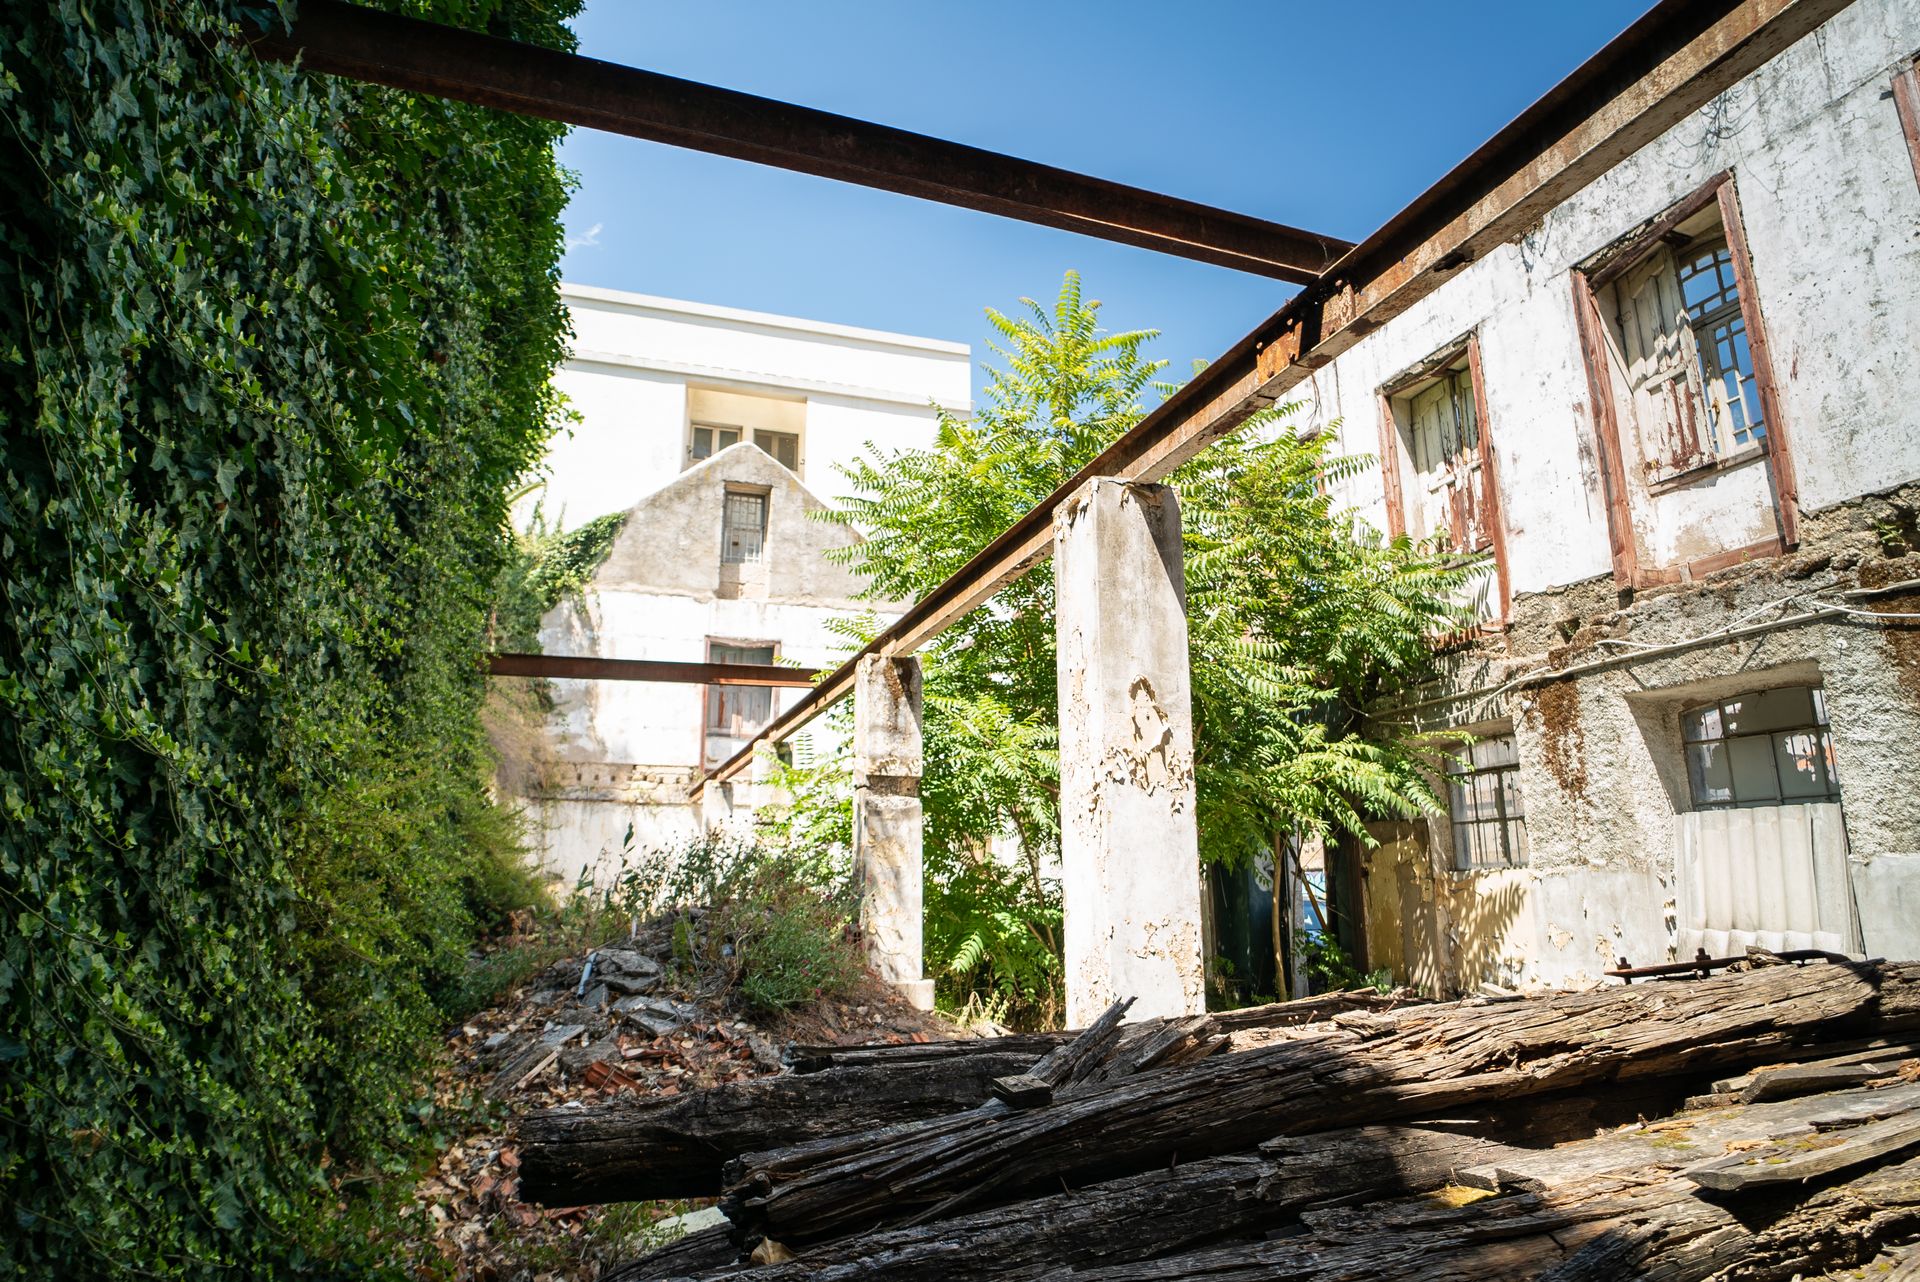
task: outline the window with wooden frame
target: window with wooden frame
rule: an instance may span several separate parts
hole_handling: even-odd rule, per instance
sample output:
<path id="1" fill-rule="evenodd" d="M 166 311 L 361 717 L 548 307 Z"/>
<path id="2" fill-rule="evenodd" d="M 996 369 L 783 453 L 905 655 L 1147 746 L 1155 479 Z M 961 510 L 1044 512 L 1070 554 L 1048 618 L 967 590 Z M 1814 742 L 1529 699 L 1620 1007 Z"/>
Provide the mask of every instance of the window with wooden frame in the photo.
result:
<path id="1" fill-rule="evenodd" d="M 703 760 L 709 767 L 728 758 L 772 720 L 773 687 L 756 686 L 713 685 L 706 689 L 706 714 L 703 727 Z M 769 665 L 776 661 L 777 644 L 769 641 L 716 640 L 707 640 L 707 661 L 711 663 Z"/>
<path id="2" fill-rule="evenodd" d="M 1797 486 L 1731 174 L 1722 172 L 1666 212 L 1572 271 L 1573 292 L 1607 504 L 1616 581 L 1624 588 L 1679 581 L 1760 556 L 1774 555 L 1797 544 Z M 1665 533 L 1652 542 L 1648 529 L 1678 529 L 1671 522 L 1646 524 L 1646 514 L 1668 494 L 1749 463 L 1767 469 L 1687 510 L 1695 528 L 1711 528 L 1721 550 L 1675 562 L 1676 539 Z"/>
<path id="3" fill-rule="evenodd" d="M 1459 756 L 1450 760 L 1445 769 L 1454 866 L 1457 871 L 1525 866 L 1528 852 L 1524 807 L 1519 786 L 1519 764 L 1514 736 L 1509 732 L 1489 735 L 1459 749 Z"/>
<path id="4" fill-rule="evenodd" d="M 1612 286 L 1602 310 L 1612 312 L 1610 331 L 1619 337 L 1621 360 L 1639 440 L 1641 465 L 1649 482 L 1656 484 L 1707 467 L 1756 455 L 1765 445 L 1766 425 L 1742 303 L 1740 285 L 1717 206 L 1711 206 L 1672 231 Z"/>
<path id="5" fill-rule="evenodd" d="M 750 490 L 730 487 L 723 493 L 722 564 L 749 564 L 758 562 L 763 558 L 768 521 L 769 494 L 763 490 Z"/>
<path id="6" fill-rule="evenodd" d="M 1895 105 L 1915 171 L 1916 182 L 1920 182 L 1920 54 L 1895 75 L 1892 88 Z"/>
<path id="7" fill-rule="evenodd" d="M 1383 472 L 1390 534 L 1437 540 L 1461 556 L 1491 554 L 1495 572 L 1482 613 L 1497 619 L 1505 618 L 1508 597 L 1503 526 L 1477 337 L 1455 344 L 1387 385 L 1380 393 Z"/>

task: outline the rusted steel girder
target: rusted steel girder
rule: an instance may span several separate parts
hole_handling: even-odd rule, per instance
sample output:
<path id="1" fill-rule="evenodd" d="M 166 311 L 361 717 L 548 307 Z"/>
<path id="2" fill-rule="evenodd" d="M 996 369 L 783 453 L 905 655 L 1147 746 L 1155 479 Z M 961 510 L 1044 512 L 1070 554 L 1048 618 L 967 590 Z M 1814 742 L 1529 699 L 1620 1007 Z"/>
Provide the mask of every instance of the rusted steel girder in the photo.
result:
<path id="1" fill-rule="evenodd" d="M 707 685 L 811 687 L 819 674 L 815 670 L 773 665 L 607 659 L 597 657 L 504 653 L 487 656 L 488 675 L 564 679 L 587 679 Z"/>
<path id="2" fill-rule="evenodd" d="M 1655 7 L 1194 379 L 916 604 L 861 653 L 909 654 L 1051 553 L 1053 510 L 1090 478 L 1157 480 L 1243 424 L 1370 332 L 1426 297 L 1481 255 L 1522 235 L 1552 209 L 1849 5 L 1852 0 L 1664 0 Z M 856 655 L 770 724 L 761 736 L 779 741 L 850 690 Z M 745 750 L 709 773 L 707 781 L 730 779 L 752 760 Z"/>
<path id="3" fill-rule="evenodd" d="M 1311 281 L 1353 246 L 1347 241 L 995 153 L 835 114 L 332 0 L 301 0 L 291 32 L 272 31 L 251 41 L 257 55 L 345 77 L 699 150 L 969 208 L 1297 283 Z"/>

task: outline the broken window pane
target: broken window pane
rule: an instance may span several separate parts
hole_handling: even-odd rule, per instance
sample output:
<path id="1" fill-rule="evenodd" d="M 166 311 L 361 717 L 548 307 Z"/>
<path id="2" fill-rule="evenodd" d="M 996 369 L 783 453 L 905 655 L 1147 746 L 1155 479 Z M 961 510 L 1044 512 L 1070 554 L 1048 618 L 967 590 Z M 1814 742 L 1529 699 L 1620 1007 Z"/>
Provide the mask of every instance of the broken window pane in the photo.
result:
<path id="1" fill-rule="evenodd" d="M 1826 711 L 1822 691 L 1809 687 L 1786 687 L 1742 696 L 1681 714 L 1692 800 L 1696 807 L 1767 805 L 1839 799 L 1840 789 L 1833 765 L 1832 737 L 1825 727 Z"/>

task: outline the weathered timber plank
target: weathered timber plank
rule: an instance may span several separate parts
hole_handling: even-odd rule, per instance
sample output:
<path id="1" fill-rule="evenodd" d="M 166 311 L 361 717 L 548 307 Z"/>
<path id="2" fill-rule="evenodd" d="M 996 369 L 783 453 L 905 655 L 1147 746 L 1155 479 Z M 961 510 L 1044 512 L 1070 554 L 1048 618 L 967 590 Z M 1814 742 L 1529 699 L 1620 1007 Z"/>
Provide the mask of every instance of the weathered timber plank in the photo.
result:
<path id="1" fill-rule="evenodd" d="M 521 1196 L 528 1201 L 558 1205 L 718 1195 L 723 1163 L 739 1152 L 953 1113 L 987 1101 L 993 1078 L 1025 1072 L 1033 1062 L 1031 1055 L 977 1055 L 931 1063 L 904 1071 L 873 1067 L 841 1068 L 808 1075 L 784 1075 L 738 1082 L 675 1097 L 619 1100 L 588 1108 L 550 1109 L 528 1115 L 516 1125 L 521 1154 Z"/>
<path id="2" fill-rule="evenodd" d="M 1867 1164 L 1920 1145 L 1920 1119 L 1908 1114 L 1841 1131 L 1823 1132 L 1809 1129 L 1808 1133 L 1778 1136 L 1759 1148 L 1728 1154 L 1687 1169 L 1686 1176 L 1701 1187 L 1730 1192 L 1741 1192 L 1782 1184 L 1796 1184 Z"/>
<path id="3" fill-rule="evenodd" d="M 1641 1175 L 1595 1177 L 1548 1194 L 1516 1194 L 1458 1206 L 1419 1198 L 1302 1215 L 1307 1232 L 1271 1242 L 1243 1243 L 1136 1263 L 1074 1271 L 1073 1282 L 1352 1282 L 1389 1277 L 1397 1282 L 1457 1282 L 1466 1278 L 1533 1279 L 1543 1282 L 1616 1282 L 1628 1278 L 1670 1282 L 1737 1277 L 1746 1282 L 1784 1282 L 1811 1272 L 1870 1261 L 1883 1245 L 1920 1233 L 1920 1161 L 1914 1159 L 1796 1198 L 1774 1197 L 1763 1206 L 1743 1200 L 1738 1211 L 1703 1197 L 1680 1175 L 1651 1180 Z"/>
<path id="4" fill-rule="evenodd" d="M 1024 1191 L 1110 1178 L 1184 1158 L 1231 1152 L 1265 1136 L 1312 1131 L 1331 1118 L 1382 1121 L 1634 1077 L 1706 1072 L 1776 1059 L 1788 1049 L 1920 1026 L 1920 965 L 1820 965 L 1543 997 L 1498 1005 L 1418 1007 L 1383 1018 L 1375 1028 L 1262 1047 L 1115 1083 L 1094 1083 L 1060 1091 L 1048 1109 L 988 1119 L 973 1115 L 915 1123 L 883 1136 L 845 1137 L 824 1151 L 749 1155 L 723 1206 L 742 1229 L 794 1245 L 1014 1196 Z"/>
<path id="5" fill-rule="evenodd" d="M 1491 1141 L 1416 1127 L 1368 1127 L 1276 1140 L 1256 1154 L 1214 1158 L 923 1225 L 845 1239 L 807 1250 L 790 1263 L 751 1270 L 754 1282 L 872 1282 L 909 1277 L 919 1282 L 1018 1282 L 1057 1270 L 1143 1259 L 1218 1239 L 1257 1234 L 1299 1207 L 1336 1198 L 1381 1196 L 1441 1186 L 1461 1166 L 1494 1158 L 1509 1150 Z M 610 1274 L 608 1282 L 666 1277 L 653 1256 Z M 699 1274 L 705 1278 L 732 1274 L 721 1269 Z"/>
<path id="6" fill-rule="evenodd" d="M 1462 1185 L 1494 1191 L 1550 1192 L 1571 1183 L 1600 1175 L 1661 1171 L 1685 1172 L 1778 1136 L 1810 1137 L 1820 1129 L 1861 1126 L 1889 1116 L 1915 1119 L 1920 1107 L 1920 1084 L 1879 1090 L 1857 1090 L 1784 1102 L 1728 1107 L 1619 1128 L 1585 1142 L 1529 1151 L 1508 1151 L 1492 1163 L 1462 1168 L 1458 1177 Z"/>

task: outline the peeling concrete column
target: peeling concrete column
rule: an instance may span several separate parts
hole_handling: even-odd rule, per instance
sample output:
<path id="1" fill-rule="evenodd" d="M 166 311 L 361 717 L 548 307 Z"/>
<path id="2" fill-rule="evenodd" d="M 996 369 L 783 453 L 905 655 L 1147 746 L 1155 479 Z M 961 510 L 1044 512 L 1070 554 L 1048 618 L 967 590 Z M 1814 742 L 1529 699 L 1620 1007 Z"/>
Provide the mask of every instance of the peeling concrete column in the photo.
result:
<path id="1" fill-rule="evenodd" d="M 855 681 L 855 723 L 853 743 L 854 819 L 854 874 L 862 895 L 861 924 L 873 969 L 922 1010 L 933 1008 L 933 981 L 922 978 L 923 932 L 922 805 L 918 791 L 922 769 L 922 677 L 918 659 L 869 656 L 859 661 Z"/>
<path id="2" fill-rule="evenodd" d="M 1188 1015 L 1204 1011 L 1200 893 L 1183 559 L 1178 497 L 1166 486 L 1095 478 L 1055 512 L 1064 938 L 1068 1027 L 1086 1027 L 1115 997 L 1136 996 L 1130 1019 Z"/>

